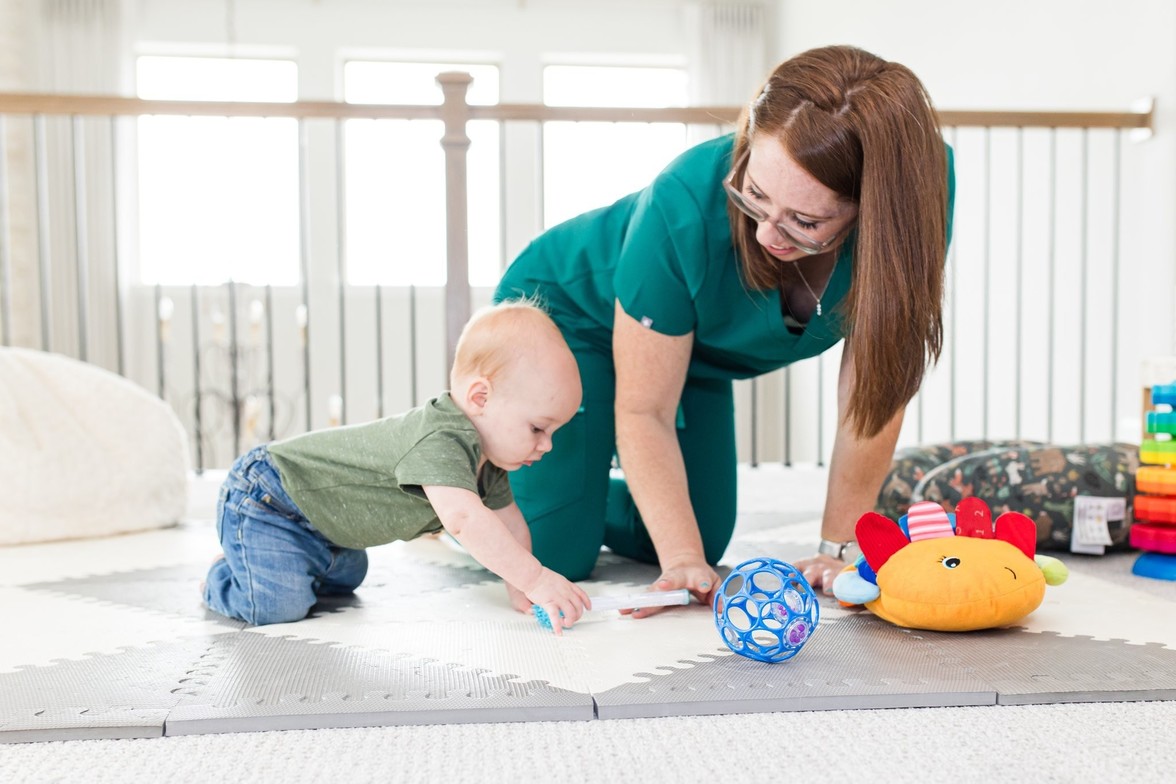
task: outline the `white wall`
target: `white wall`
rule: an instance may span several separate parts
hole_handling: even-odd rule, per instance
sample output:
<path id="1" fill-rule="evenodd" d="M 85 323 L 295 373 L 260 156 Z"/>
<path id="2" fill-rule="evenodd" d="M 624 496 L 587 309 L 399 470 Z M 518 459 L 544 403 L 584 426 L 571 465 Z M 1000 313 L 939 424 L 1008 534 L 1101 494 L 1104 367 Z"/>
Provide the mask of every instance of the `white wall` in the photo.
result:
<path id="1" fill-rule="evenodd" d="M 376 52 L 385 57 L 397 51 L 431 52 L 441 61 L 458 52 L 466 59 L 477 52 L 488 62 L 501 62 L 501 85 L 503 102 L 533 102 L 540 96 L 540 63 L 556 59 L 566 62 L 609 54 L 632 54 L 651 61 L 682 63 L 686 49 L 682 0 L 596 0 L 590 3 L 561 0 L 238 0 L 233 30 L 240 52 L 269 46 L 297 54 L 303 81 L 301 92 L 304 99 L 337 99 L 339 94 L 333 77 L 340 58 Z M 224 43 L 227 29 L 223 2 L 208 0 L 140 0 L 138 34 L 142 49 L 156 41 L 169 47 L 176 42 Z"/>
<path id="2" fill-rule="evenodd" d="M 1135 236 L 1124 236 L 1125 263 L 1138 272 L 1129 293 L 1149 321 L 1140 323 L 1140 330 L 1159 337 L 1144 340 L 1153 351 L 1171 354 L 1174 348 L 1173 300 L 1176 258 L 1176 148 L 1176 5 L 1168 0 L 991 0 L 981 3 L 961 3 L 936 0 L 823 0 L 819 2 L 780 1 L 778 38 L 783 54 L 834 43 L 851 43 L 908 66 L 920 76 L 940 109 L 977 109 L 1128 110 L 1138 98 L 1155 98 L 1155 137 L 1127 152 L 1134 169 L 1123 173 L 1143 180 L 1142 198 L 1126 217 L 1137 221 Z"/>
<path id="3" fill-rule="evenodd" d="M 993 0 L 977 4 L 928 0 L 779 0 L 769 34 L 769 59 L 777 60 L 812 46 L 849 42 L 910 66 L 925 82 L 940 109 L 1059 109 L 1124 110 L 1144 95 L 1156 98 L 1155 137 L 1146 142 L 1128 143 L 1123 152 L 1124 193 L 1119 308 L 1125 320 L 1116 388 L 1122 415 L 1115 437 L 1131 437 L 1139 357 L 1176 353 L 1176 317 L 1171 306 L 1176 288 L 1176 234 L 1169 216 L 1176 212 L 1176 134 L 1172 130 L 1176 92 L 1176 5 L 1167 0 Z M 503 102 L 540 101 L 541 65 L 547 62 L 687 63 L 694 43 L 689 21 L 694 0 L 188 0 L 119 0 L 134 53 L 193 53 L 294 56 L 298 61 L 303 99 L 338 99 L 338 64 L 347 57 L 411 55 L 438 59 L 480 59 L 500 65 Z M 311 282 L 329 289 L 334 266 L 333 205 L 329 187 L 313 190 L 313 211 L 323 217 L 312 234 L 312 257 L 327 261 Z M 516 250 L 532 233 L 527 226 L 508 226 L 508 251 Z M 1110 309 L 1084 317 L 1091 332 L 1105 330 Z M 311 181 L 330 182 L 330 160 L 312 164 Z M 513 179 L 536 179 L 525 163 L 510 172 Z M 27 0 L 0 0 L 0 8 L 28 10 Z M 837 368 L 832 354 L 818 371 L 830 380 Z M 760 403 L 770 411 L 779 403 L 763 394 Z M 830 432 L 831 407 L 826 405 L 824 432 Z M 319 401 L 331 390 L 325 388 L 312 396 Z M 327 303 L 323 319 L 334 320 Z M 999 414 L 1000 399 L 988 404 Z M 1094 297 L 1106 293 L 1096 284 Z"/>
<path id="4" fill-rule="evenodd" d="M 777 59 L 820 44 L 851 43 L 910 66 L 925 82 L 938 106 L 945 109 L 1058 109 L 1125 110 L 1142 97 L 1156 98 L 1156 136 L 1125 155 L 1128 183 L 1147 175 L 1140 201 L 1123 206 L 1132 231 L 1124 235 L 1125 295 L 1145 319 L 1132 329 L 1149 354 L 1175 354 L 1176 324 L 1171 305 L 1175 289 L 1176 229 L 1169 217 L 1176 212 L 1176 132 L 1176 5 L 1168 0 L 992 0 L 980 4 L 934 0 L 779 0 L 769 57 Z M 602 59 L 684 62 L 692 44 L 684 10 L 695 3 L 687 0 L 236 0 L 231 23 L 221 0 L 138 0 L 135 37 L 140 52 L 184 44 L 207 50 L 232 42 L 240 53 L 267 49 L 296 53 L 306 99 L 337 99 L 337 64 L 343 57 L 372 52 L 432 52 L 439 59 L 470 51 L 501 64 L 502 101 L 539 101 L 541 63 Z"/>
<path id="5" fill-rule="evenodd" d="M 822 0 L 818 2 L 782 1 L 778 12 L 780 52 L 785 55 L 823 44 L 850 43 L 909 66 L 920 76 L 940 109 L 1033 109 L 1126 111 L 1140 98 L 1155 98 L 1154 138 L 1125 145 L 1122 158 L 1124 185 L 1119 309 L 1123 317 L 1117 385 L 1121 417 L 1115 437 L 1131 441 L 1139 435 L 1134 416 L 1141 357 L 1176 354 L 1176 220 L 1176 130 L 1176 5 L 1167 0 L 991 0 L 980 3 L 944 2 L 940 0 Z M 1111 305 L 1107 301 L 1102 319 L 1095 312 L 1085 325 L 1092 336 L 1106 331 Z M 1108 298 L 1106 288 L 1096 286 L 1091 296 Z M 1088 377 L 1109 368 L 1088 368 Z"/>
<path id="6" fill-rule="evenodd" d="M 298 62 L 301 100 L 339 100 L 341 63 L 350 58 L 482 61 L 499 66 L 502 102 L 541 103 L 542 66 L 550 62 L 571 63 L 686 65 L 691 47 L 688 0 L 604 0 L 592 3 L 553 0 L 239 0 L 132 0 L 127 15 L 134 54 L 195 54 L 288 57 Z M 312 333 L 311 415 L 315 426 L 326 424 L 326 401 L 341 390 L 338 322 L 334 131 L 327 123 L 309 125 L 310 238 L 310 307 L 316 326 Z M 507 194 L 513 208 L 504 234 L 508 260 L 539 232 L 534 186 L 539 179 L 534 128 L 509 128 L 505 141 L 512 170 Z M 347 419 L 354 422 L 375 415 L 371 296 L 359 290 L 347 298 Z M 447 374 L 436 358 L 444 359 L 441 303 L 436 291 L 420 293 L 420 393 L 434 395 Z M 385 372 L 388 413 L 414 403 L 402 366 L 405 306 L 390 301 L 384 317 L 391 361 Z M 191 409 L 190 362 L 168 362 L 168 396 L 184 411 Z M 150 329 L 137 334 L 131 373 L 150 381 L 155 363 Z M 175 346 L 185 345 L 189 307 L 183 292 L 168 292 L 177 302 Z M 297 387 L 300 357 L 293 361 L 278 359 L 277 375 Z M 284 324 L 297 292 L 275 291 L 275 310 Z M 295 423 L 301 422 L 305 413 L 298 402 L 284 406 Z M 489 291 L 477 291 L 474 305 L 488 298 Z M 150 302 L 135 304 L 150 314 Z M 224 463 L 223 449 L 212 459 Z M 402 299 L 392 291 L 387 299 Z"/>

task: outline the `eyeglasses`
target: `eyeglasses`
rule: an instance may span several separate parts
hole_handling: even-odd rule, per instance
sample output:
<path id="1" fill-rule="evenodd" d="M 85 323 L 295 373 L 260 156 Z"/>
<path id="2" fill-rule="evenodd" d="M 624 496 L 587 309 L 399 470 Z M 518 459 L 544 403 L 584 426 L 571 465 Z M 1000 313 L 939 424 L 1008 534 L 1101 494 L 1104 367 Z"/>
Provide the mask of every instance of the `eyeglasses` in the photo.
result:
<path id="1" fill-rule="evenodd" d="M 724 180 L 722 184 L 731 202 L 743 213 L 758 223 L 769 221 L 769 215 L 756 205 L 748 201 L 739 187 L 734 184 L 734 179 L 741 164 L 748 159 L 749 155 L 746 151 L 740 161 Z M 815 255 L 825 251 L 836 242 L 853 226 L 854 221 L 830 238 L 822 242 L 812 239 L 778 222 L 773 225 L 780 234 L 788 239 L 794 247 L 808 255 Z"/>

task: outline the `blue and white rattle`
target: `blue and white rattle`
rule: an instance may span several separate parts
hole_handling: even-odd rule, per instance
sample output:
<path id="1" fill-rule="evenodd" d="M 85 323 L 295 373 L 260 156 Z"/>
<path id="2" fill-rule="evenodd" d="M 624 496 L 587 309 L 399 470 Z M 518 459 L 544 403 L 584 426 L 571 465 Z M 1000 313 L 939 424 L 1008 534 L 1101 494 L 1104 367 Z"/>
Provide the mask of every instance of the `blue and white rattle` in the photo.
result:
<path id="1" fill-rule="evenodd" d="M 688 605 L 690 601 L 690 593 L 686 588 L 677 590 L 648 592 L 624 595 L 604 595 L 590 598 L 593 611 L 631 609 L 659 606 Z M 533 605 L 532 609 L 537 621 L 542 628 L 549 630 L 553 628 L 548 614 L 541 606 Z"/>

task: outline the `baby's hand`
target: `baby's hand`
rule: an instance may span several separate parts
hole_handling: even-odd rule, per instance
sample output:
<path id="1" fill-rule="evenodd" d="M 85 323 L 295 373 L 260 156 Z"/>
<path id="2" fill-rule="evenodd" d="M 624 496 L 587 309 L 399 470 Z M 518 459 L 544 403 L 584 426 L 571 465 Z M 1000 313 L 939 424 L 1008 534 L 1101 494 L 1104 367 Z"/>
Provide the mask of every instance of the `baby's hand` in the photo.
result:
<path id="1" fill-rule="evenodd" d="M 590 604 L 588 596 L 581 588 L 560 575 L 547 568 L 543 568 L 538 577 L 525 593 L 532 604 L 537 605 L 547 612 L 555 635 L 562 635 L 563 629 L 572 627 Z"/>
<path id="2" fill-rule="evenodd" d="M 651 585 L 654 591 L 666 591 L 685 588 L 700 602 L 710 606 L 718 580 L 718 576 L 714 569 L 704 561 L 700 560 L 696 562 L 684 562 L 673 565 L 666 565 L 660 577 Z M 666 607 L 647 607 L 628 611 L 622 610 L 622 614 L 631 614 L 635 618 L 640 619 L 664 611 Z"/>
<path id="3" fill-rule="evenodd" d="M 519 612 L 526 614 L 532 614 L 533 603 L 527 598 L 526 594 L 511 583 L 505 583 L 509 601 L 512 608 Z"/>

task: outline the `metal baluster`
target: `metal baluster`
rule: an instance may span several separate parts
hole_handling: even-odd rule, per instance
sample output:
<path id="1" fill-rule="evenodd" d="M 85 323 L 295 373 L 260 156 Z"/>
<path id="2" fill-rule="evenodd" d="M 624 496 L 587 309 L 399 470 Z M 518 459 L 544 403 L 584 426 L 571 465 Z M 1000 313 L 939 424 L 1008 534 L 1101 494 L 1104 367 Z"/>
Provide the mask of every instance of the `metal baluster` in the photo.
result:
<path id="1" fill-rule="evenodd" d="M 77 308 L 78 348 L 78 356 L 83 361 L 88 360 L 88 340 L 87 327 L 88 323 L 89 251 L 85 167 L 84 136 L 81 116 L 72 115 L 70 127 L 71 151 L 72 157 L 71 161 L 74 186 L 74 206 L 75 276 Z"/>

